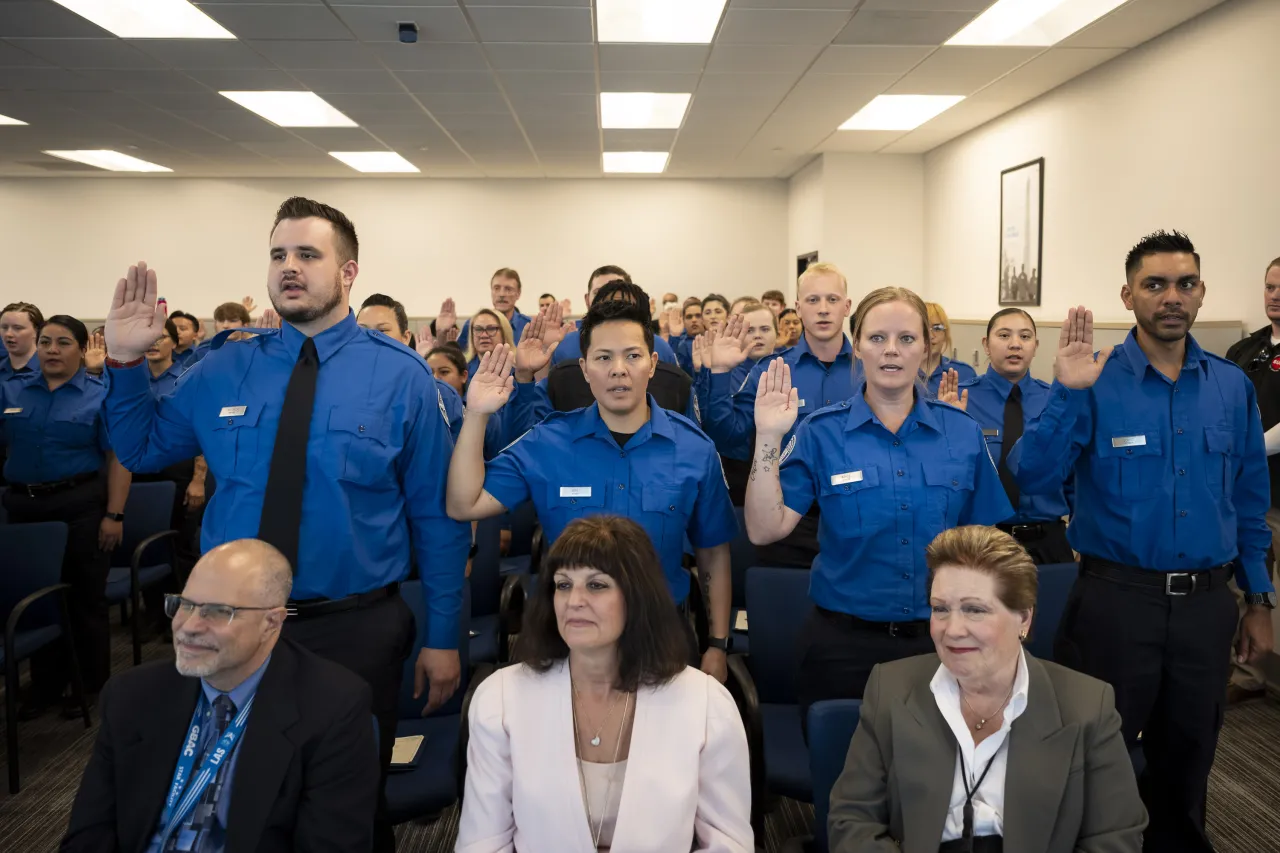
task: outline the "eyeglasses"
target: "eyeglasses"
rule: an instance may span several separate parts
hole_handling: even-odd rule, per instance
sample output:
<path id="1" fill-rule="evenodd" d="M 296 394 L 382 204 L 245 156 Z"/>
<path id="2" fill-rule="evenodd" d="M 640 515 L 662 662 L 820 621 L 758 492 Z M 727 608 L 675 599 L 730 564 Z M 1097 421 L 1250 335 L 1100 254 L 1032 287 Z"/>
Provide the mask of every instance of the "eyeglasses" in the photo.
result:
<path id="1" fill-rule="evenodd" d="M 274 607 L 256 607 L 238 606 L 216 603 L 197 603 L 176 594 L 164 594 L 164 611 L 167 617 L 173 619 L 180 611 L 185 618 L 198 609 L 201 619 L 216 625 L 229 625 L 239 611 L 266 611 L 278 609 Z"/>
<path id="2" fill-rule="evenodd" d="M 941 323 L 937 323 L 930 326 L 931 331 L 936 332 L 943 333 L 947 331 L 947 326 Z"/>
<path id="3" fill-rule="evenodd" d="M 473 326 L 472 329 L 473 333 L 477 335 L 494 335 L 498 334 L 500 330 L 500 326 Z"/>

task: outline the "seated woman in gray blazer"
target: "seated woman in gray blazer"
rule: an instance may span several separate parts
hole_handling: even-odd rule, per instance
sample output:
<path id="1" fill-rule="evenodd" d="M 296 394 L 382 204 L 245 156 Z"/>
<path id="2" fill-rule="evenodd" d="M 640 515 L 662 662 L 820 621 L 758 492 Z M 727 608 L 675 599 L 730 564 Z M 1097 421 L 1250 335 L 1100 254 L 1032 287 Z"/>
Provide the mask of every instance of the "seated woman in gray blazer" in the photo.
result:
<path id="1" fill-rule="evenodd" d="M 1037 568 L 1027 553 L 1010 535 L 991 527 L 967 526 L 944 531 L 930 544 L 925 558 L 930 572 L 931 634 L 937 652 L 877 666 L 871 673 L 844 770 L 830 794 L 829 847 L 838 853 L 960 853 L 1139 853 L 1147 820 L 1122 736 L 1112 688 L 1102 681 L 1032 657 L 1020 646 L 1030 629 L 1037 591 Z"/>

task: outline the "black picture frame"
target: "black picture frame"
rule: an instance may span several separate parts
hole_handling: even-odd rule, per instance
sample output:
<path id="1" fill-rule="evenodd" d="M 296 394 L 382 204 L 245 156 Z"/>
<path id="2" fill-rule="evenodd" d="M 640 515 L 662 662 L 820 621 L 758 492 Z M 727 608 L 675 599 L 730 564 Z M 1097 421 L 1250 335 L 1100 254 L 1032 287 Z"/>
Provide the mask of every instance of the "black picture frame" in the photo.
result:
<path id="1" fill-rule="evenodd" d="M 1044 175 L 1045 161 L 1042 157 L 1001 171 L 999 251 L 997 277 L 998 305 L 1003 306 L 1040 306 L 1043 283 L 1043 243 Z"/>

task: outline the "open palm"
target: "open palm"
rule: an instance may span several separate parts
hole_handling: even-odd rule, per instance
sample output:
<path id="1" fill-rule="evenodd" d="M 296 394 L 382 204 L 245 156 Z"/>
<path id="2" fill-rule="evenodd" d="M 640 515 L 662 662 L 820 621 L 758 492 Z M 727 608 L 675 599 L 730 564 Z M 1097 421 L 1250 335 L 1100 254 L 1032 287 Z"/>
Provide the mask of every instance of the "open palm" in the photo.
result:
<path id="1" fill-rule="evenodd" d="M 790 367 L 780 358 L 775 358 L 761 376 L 758 385 L 754 416 L 757 435 L 779 438 L 794 426 L 798 413 L 798 390 L 791 386 Z"/>
<path id="2" fill-rule="evenodd" d="M 1054 364 L 1054 377 L 1064 386 L 1078 390 L 1090 388 L 1095 384 L 1112 352 L 1113 347 L 1107 347 L 1095 353 L 1093 347 L 1093 314 L 1083 306 L 1071 309 L 1061 331 L 1058 350 Z"/>
<path id="3" fill-rule="evenodd" d="M 720 332 L 713 331 L 707 332 L 710 339 L 710 367 L 714 373 L 730 372 L 747 359 L 748 348 L 747 343 L 747 330 L 742 314 L 731 316 Z"/>
<path id="4" fill-rule="evenodd" d="M 130 267 L 125 277 L 118 280 L 105 324 L 105 337 L 108 354 L 118 361 L 132 361 L 142 357 L 145 353 L 163 333 L 167 312 L 163 305 L 157 305 L 158 280 L 155 271 L 148 268 L 144 261 Z"/>
<path id="5" fill-rule="evenodd" d="M 467 390 L 466 408 L 470 411 L 485 414 L 493 414 L 502 408 L 509 399 L 514 387 L 514 383 L 511 371 L 513 360 L 510 348 L 505 344 L 501 344 L 493 350 L 483 355 L 476 372 L 471 376 Z"/>

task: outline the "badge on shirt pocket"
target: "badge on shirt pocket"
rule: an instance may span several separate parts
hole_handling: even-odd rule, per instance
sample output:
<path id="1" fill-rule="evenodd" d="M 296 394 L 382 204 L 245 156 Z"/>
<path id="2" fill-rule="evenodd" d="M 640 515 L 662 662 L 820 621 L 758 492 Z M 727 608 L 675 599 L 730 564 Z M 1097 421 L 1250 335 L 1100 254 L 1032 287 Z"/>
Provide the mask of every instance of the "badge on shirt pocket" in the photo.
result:
<path id="1" fill-rule="evenodd" d="M 588 486 L 561 486 L 559 489 L 559 496 L 563 498 L 588 498 L 592 496 L 592 487 Z"/>
<path id="2" fill-rule="evenodd" d="M 1111 447 L 1116 448 L 1146 447 L 1147 442 L 1146 435 L 1137 435 L 1133 436 L 1114 436 L 1111 441 Z"/>
<path id="3" fill-rule="evenodd" d="M 226 417 L 240 417 L 245 415 L 247 411 L 247 406 L 242 405 L 240 406 L 228 406 L 221 409 L 218 416 L 221 418 Z"/>
<path id="4" fill-rule="evenodd" d="M 863 471 L 859 470 L 850 472 L 835 474 L 830 477 L 830 484 L 833 486 L 846 485 L 846 484 L 862 482 L 864 478 Z"/>
<path id="5" fill-rule="evenodd" d="M 18 414 L 23 411 L 23 407 L 12 407 L 3 409 L 3 414 L 6 415 Z"/>

